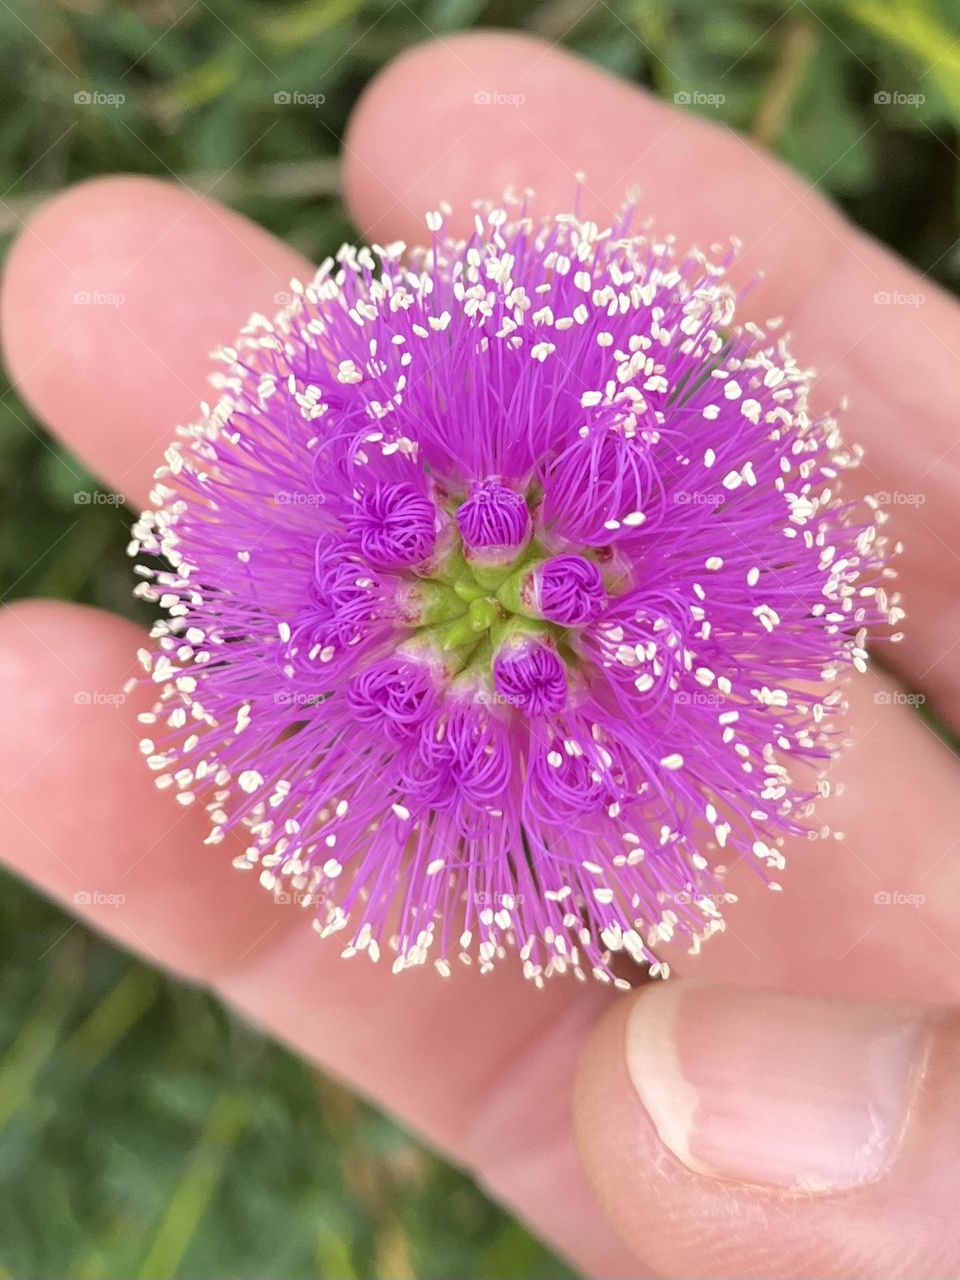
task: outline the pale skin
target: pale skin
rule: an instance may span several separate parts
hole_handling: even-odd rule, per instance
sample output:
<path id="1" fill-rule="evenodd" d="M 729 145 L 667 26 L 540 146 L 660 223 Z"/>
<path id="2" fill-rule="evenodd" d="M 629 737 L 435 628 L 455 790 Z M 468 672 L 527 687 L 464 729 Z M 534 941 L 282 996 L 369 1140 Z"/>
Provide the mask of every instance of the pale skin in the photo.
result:
<path id="1" fill-rule="evenodd" d="M 747 317 L 785 316 L 799 360 L 821 369 L 820 407 L 850 395 L 843 431 L 868 451 L 854 488 L 924 495 L 892 511 L 908 620 L 905 640 L 851 688 L 851 750 L 830 775 L 846 789 L 822 814 L 844 839 L 795 844 L 779 895 L 739 868 L 729 930 L 697 956 L 671 955 L 675 977 L 619 998 L 598 985 L 556 980 L 538 993 L 507 963 L 489 978 L 458 967 L 446 982 L 430 969 L 397 976 L 317 940 L 304 913 L 274 905 L 252 879 L 230 870 L 230 849 L 203 847 L 203 815 L 154 790 L 137 751 L 139 694 L 119 708 L 75 694 L 121 688 L 142 637 L 127 621 L 52 601 L 12 605 L 0 619 L 0 690 L 8 710 L 0 743 L 5 860 L 25 878 L 149 961 L 213 988 L 227 1004 L 393 1113 L 458 1163 L 588 1274 L 600 1276 L 948 1277 L 960 1271 L 960 1023 L 950 1007 L 960 996 L 960 773 L 954 756 L 898 697 L 904 687 L 921 691 L 952 728 L 960 722 L 957 404 L 960 400 L 960 308 L 855 229 L 767 154 L 549 47 L 518 37 L 481 34 L 421 47 L 392 64 L 363 96 L 344 142 L 345 185 L 352 214 L 369 239 L 419 239 L 423 212 L 447 199 L 464 227 L 470 199 L 530 185 L 544 213 L 569 205 L 575 170 L 585 170 L 584 208 L 603 224 L 632 184 L 643 186 L 643 207 L 684 246 L 741 237 L 740 280 L 767 273 L 743 303 Z M 192 419 L 205 392 L 209 352 L 310 266 L 245 219 L 172 183 L 118 176 L 63 193 L 35 215 L 9 256 L 3 288 L 3 349 L 18 390 L 53 431 L 133 506 L 146 503 L 151 473 L 175 424 Z M 79 290 L 123 294 L 122 307 L 75 306 Z M 520 107 L 475 104 L 474 93 L 491 90 L 525 97 Z M 876 304 L 877 292 L 925 295 L 921 307 Z M 678 1061 L 685 1075 L 714 1081 L 699 1094 L 669 1072 Z M 75 906 L 75 894 L 92 890 L 124 901 Z"/>

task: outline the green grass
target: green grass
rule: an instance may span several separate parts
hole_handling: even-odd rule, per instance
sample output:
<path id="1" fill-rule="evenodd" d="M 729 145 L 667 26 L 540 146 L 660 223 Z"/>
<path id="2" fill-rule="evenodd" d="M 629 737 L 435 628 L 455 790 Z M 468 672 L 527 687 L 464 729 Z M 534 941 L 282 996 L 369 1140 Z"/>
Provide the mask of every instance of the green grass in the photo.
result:
<path id="1" fill-rule="evenodd" d="M 230 0 L 2 1 L 0 15 L 0 240 L 5 245 L 35 203 L 67 184 L 114 168 L 170 175 L 207 187 L 219 174 L 218 195 L 319 259 L 352 232 L 337 193 L 337 141 L 363 84 L 400 49 L 426 36 L 481 24 L 524 28 L 561 42 L 666 96 L 689 87 L 726 98 L 711 114 L 750 134 L 819 184 L 857 220 L 950 289 L 958 285 L 958 128 L 960 116 L 960 26 L 951 0 L 633 0 L 524 2 L 520 0 L 303 0 L 298 4 Z M 131 960 L 7 877 L 0 905 L 0 1277 L 251 1277 L 548 1279 L 570 1273 L 462 1177 L 377 1114 L 235 1020 L 212 1000 Z M 136 618 L 125 556 L 129 513 L 106 505 L 75 506 L 74 492 L 93 485 L 3 383 L 0 392 L 0 592 L 4 600 L 40 594 L 92 603 Z M 323 108 L 279 106 L 273 94 L 283 89 L 324 93 Z M 882 89 L 925 97 L 920 107 L 877 104 L 873 95 Z M 120 106 L 77 104 L 78 91 L 125 95 Z"/>

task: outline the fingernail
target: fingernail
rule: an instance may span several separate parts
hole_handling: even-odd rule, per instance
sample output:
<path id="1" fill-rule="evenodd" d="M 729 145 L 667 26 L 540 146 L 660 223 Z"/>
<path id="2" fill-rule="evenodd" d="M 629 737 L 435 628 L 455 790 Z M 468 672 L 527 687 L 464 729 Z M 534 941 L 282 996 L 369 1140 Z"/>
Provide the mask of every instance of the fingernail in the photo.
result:
<path id="1" fill-rule="evenodd" d="M 760 1186 L 808 1192 L 826 1192 L 855 1187 L 882 1177 L 899 1152 L 923 1074 L 933 1026 L 930 1014 L 897 1005 L 872 1005 L 803 998 L 704 983 L 673 980 L 651 986 L 637 999 L 627 1021 L 626 1057 L 629 1076 L 664 1145 L 693 1172 Z"/>

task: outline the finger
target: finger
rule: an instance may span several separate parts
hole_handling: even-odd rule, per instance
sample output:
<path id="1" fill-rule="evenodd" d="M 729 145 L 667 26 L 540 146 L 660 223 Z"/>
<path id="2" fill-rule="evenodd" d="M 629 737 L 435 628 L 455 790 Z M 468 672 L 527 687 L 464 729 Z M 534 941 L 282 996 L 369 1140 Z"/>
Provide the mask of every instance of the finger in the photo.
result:
<path id="1" fill-rule="evenodd" d="M 232 342 L 254 309 L 271 315 L 279 309 L 277 294 L 293 277 L 309 273 L 307 262 L 250 221 L 179 186 L 149 178 L 125 176 L 97 180 L 72 188 L 41 207 L 11 250 L 5 269 L 0 312 L 5 358 L 14 384 L 36 413 L 102 477 L 134 505 L 144 505 L 152 476 L 178 424 L 195 419 L 200 401 L 210 398 L 211 349 Z"/>
<path id="2" fill-rule="evenodd" d="M 725 881 L 738 900 L 729 906 L 722 904 L 726 930 L 710 939 L 698 957 L 678 956 L 673 971 L 800 992 L 860 998 L 878 997 L 951 1002 L 960 1000 L 960 957 L 956 923 L 960 916 L 960 872 L 957 860 L 960 825 L 956 756 L 912 709 L 911 701 L 885 676 L 872 672 L 850 680 L 847 733 L 850 743 L 825 776 L 834 794 L 820 801 L 812 819 L 812 839 L 789 839 L 785 845 L 786 870 L 776 878 L 784 892 L 772 892 L 753 866 L 732 865 Z M 819 823 L 830 824 L 823 835 Z"/>
<path id="3" fill-rule="evenodd" d="M 292 912 L 275 910 L 270 900 L 238 875 L 208 876 L 242 850 L 239 840 L 220 854 L 203 845 L 206 815 L 175 804 L 171 795 L 155 789 L 137 748 L 144 731 L 135 717 L 152 702 L 148 687 L 124 694 L 124 683 L 143 674 L 135 655 L 145 639 L 136 626 L 89 609 L 37 601 L 0 612 L 0 700 L 9 711 L 0 744 L 0 809 L 4 822 L 3 856 L 11 867 L 125 944 L 188 977 L 208 980 L 224 968 L 236 968 L 254 958 L 260 945 L 274 945 L 276 932 L 309 923 Z"/>
<path id="4" fill-rule="evenodd" d="M 897 1004 L 847 1004 L 689 982 L 656 984 L 621 1002 L 605 1017 L 587 1047 L 576 1088 L 575 1125 L 585 1169 L 612 1224 L 635 1252 L 666 1277 L 777 1277 L 942 1279 L 960 1270 L 960 1229 L 955 1212 L 960 1176 L 954 1154 L 960 1141 L 960 1021 L 956 1014 Z"/>
<path id="5" fill-rule="evenodd" d="M 960 307 L 878 245 L 849 227 L 835 210 L 782 166 L 728 130 L 691 117 L 559 50 L 524 36 L 478 33 L 416 48 L 387 68 L 362 98 L 347 137 L 344 184 L 359 225 L 378 239 L 422 239 L 421 214 L 444 200 L 453 204 L 461 229 L 469 225 L 471 198 L 501 196 L 506 187 L 534 188 L 536 207 L 545 212 L 570 207 L 576 170 L 585 170 L 584 210 L 603 224 L 609 221 L 631 185 L 641 186 L 641 210 L 654 215 L 659 230 L 675 232 L 681 245 L 741 238 L 746 246 L 736 274 L 744 282 L 763 268 L 767 277 L 744 301 L 745 313 L 759 320 L 784 314 L 800 360 L 821 370 L 819 404 L 829 408 L 849 394 L 845 433 L 867 447 L 867 464 L 850 478 L 853 489 L 888 492 L 895 507 L 894 535 L 907 543 L 901 568 L 910 623 L 905 643 L 883 652 L 913 684 L 923 683 L 942 710 L 960 724 L 960 649 L 956 631 L 960 598 L 960 479 L 955 407 L 960 396 Z M 884 299 L 923 299 L 923 306 L 881 304 Z"/>
<path id="6" fill-rule="evenodd" d="M 585 1035 L 608 998 L 600 986 L 558 983 L 541 993 L 508 971 L 482 977 L 466 968 L 444 983 L 433 970 L 394 976 L 388 966 L 341 958 L 335 940 L 321 941 L 309 927 L 309 911 L 274 903 L 255 880 L 232 870 L 230 849 L 202 845 L 206 825 L 196 807 L 183 809 L 155 790 L 138 754 L 136 713 L 153 696 L 145 689 L 117 701 L 141 638 L 135 626 L 90 610 L 46 603 L 19 606 L 0 615 L 0 701 L 17 709 L 0 737 L 4 858 L 11 867 L 98 928 L 162 967 L 211 986 L 245 1016 L 377 1101 L 473 1172 L 493 1193 L 593 1275 L 627 1275 L 628 1255 L 601 1219 L 577 1163 L 568 1112 L 576 1057 Z"/>

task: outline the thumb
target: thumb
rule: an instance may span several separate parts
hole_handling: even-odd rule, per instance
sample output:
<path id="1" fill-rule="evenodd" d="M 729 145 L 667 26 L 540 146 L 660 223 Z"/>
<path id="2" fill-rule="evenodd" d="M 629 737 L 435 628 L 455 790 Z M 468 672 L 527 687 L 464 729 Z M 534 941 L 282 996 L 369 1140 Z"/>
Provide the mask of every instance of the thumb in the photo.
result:
<path id="1" fill-rule="evenodd" d="M 672 979 L 651 985 L 615 1005 L 596 1028 L 582 1059 L 574 1104 L 580 1157 L 604 1212 L 644 1265 L 671 1277 L 769 1277 L 786 1278 L 955 1277 L 960 1273 L 960 1021 L 955 1013 L 901 1004 L 856 1004 Z"/>

